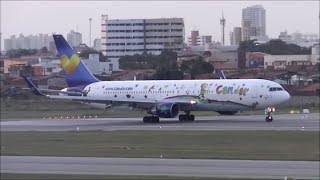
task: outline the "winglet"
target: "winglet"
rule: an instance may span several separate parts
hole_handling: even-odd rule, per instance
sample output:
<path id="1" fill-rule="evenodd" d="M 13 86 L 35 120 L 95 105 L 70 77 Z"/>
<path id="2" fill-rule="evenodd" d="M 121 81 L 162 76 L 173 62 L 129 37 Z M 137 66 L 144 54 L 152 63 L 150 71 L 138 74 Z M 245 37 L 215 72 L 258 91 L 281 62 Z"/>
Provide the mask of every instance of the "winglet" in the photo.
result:
<path id="1" fill-rule="evenodd" d="M 226 79 L 226 78 L 224 74 L 223 70 L 219 69 L 215 69 L 215 71 L 217 75 L 220 79 Z"/>
<path id="2" fill-rule="evenodd" d="M 23 76 L 23 78 L 27 85 L 30 89 L 31 92 L 36 95 L 41 96 L 46 96 L 45 94 L 41 93 L 33 83 L 31 79 L 31 77 L 29 77 Z"/>

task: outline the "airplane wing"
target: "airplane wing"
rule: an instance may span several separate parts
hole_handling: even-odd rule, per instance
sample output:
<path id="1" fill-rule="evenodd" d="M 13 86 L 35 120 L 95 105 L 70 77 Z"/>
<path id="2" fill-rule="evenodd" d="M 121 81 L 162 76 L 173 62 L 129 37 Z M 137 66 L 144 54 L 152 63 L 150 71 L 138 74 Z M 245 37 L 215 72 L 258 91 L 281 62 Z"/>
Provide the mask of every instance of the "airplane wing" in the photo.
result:
<path id="1" fill-rule="evenodd" d="M 71 95 L 76 95 L 80 96 L 83 94 L 79 92 L 64 91 L 60 90 L 46 89 L 38 89 L 38 91 L 44 93 L 44 92 L 53 93 L 59 93 Z M 32 91 L 32 89 L 30 88 L 21 88 L 24 90 L 28 90 Z"/>
<path id="2" fill-rule="evenodd" d="M 21 88 L 25 90 L 30 90 L 32 92 L 36 95 L 41 96 L 45 96 L 47 95 L 43 93 L 45 92 L 54 93 L 60 93 L 64 94 L 77 96 L 81 96 L 83 94 L 80 92 L 64 91 L 60 90 L 46 89 L 40 89 L 36 88 L 36 87 L 33 83 L 30 77 L 23 76 L 23 78 L 29 88 Z"/>
<path id="3" fill-rule="evenodd" d="M 168 103 L 179 104 L 180 108 L 183 109 L 187 109 L 191 106 L 195 104 L 200 102 L 200 100 L 198 97 L 186 96 L 180 98 L 176 98 L 164 99 L 159 100 L 147 98 L 136 98 L 116 97 L 104 97 L 106 96 L 100 97 L 80 96 L 67 96 L 51 95 L 47 95 L 48 98 L 55 99 L 60 99 L 78 101 L 84 103 L 93 103 L 110 104 L 115 103 L 115 102 L 128 104 L 129 107 L 140 109 L 147 109 L 145 110 L 152 108 L 155 104 L 160 103 Z"/>

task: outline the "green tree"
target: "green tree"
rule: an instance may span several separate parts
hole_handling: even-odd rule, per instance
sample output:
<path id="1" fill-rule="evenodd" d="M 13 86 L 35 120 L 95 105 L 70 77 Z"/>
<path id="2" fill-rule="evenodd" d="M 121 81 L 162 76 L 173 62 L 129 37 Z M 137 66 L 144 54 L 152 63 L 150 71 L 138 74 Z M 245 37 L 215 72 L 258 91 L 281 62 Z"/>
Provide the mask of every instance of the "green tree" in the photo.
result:
<path id="1" fill-rule="evenodd" d="M 42 53 L 48 53 L 48 51 L 47 46 L 46 48 L 45 46 L 41 48 L 40 51 Z"/>
<path id="2" fill-rule="evenodd" d="M 8 50 L 6 53 L 6 57 L 7 56 L 10 58 L 18 58 L 22 56 L 31 55 L 36 54 L 37 52 L 37 50 L 35 49 L 10 49 L 12 50 Z"/>
<path id="3" fill-rule="evenodd" d="M 256 40 L 241 41 L 239 46 L 238 51 L 251 52 L 263 52 L 268 54 L 277 55 L 281 55 L 300 54 L 311 54 L 311 48 L 300 47 L 300 46 L 293 44 L 288 44 L 285 42 L 279 39 L 273 39 L 263 44 L 258 44 L 254 41 Z"/>
<path id="4" fill-rule="evenodd" d="M 162 80 L 179 80 L 183 79 L 183 72 L 178 70 L 179 69 L 168 69 L 164 67 L 159 67 L 161 68 L 158 68 L 153 78 L 153 79 Z"/>
<path id="5" fill-rule="evenodd" d="M 210 63 L 203 60 L 203 57 L 200 56 L 195 59 L 189 61 L 185 61 L 181 64 L 180 69 L 181 71 L 185 73 L 190 73 L 191 75 L 192 80 L 196 75 L 208 73 L 213 73 L 214 69 L 213 65 Z"/>

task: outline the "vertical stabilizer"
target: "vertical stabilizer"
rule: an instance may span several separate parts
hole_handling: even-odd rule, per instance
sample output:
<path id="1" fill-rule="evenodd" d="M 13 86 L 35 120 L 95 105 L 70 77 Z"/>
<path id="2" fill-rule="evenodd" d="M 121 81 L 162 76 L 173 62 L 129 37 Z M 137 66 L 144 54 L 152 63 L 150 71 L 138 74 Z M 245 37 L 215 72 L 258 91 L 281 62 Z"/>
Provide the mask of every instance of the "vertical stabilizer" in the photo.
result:
<path id="1" fill-rule="evenodd" d="M 61 63 L 68 86 L 68 87 L 72 87 L 83 86 L 99 81 L 99 80 L 95 78 L 85 65 L 80 59 L 76 52 L 75 51 L 67 42 L 62 35 L 53 35 L 58 54 L 58 56 L 60 59 Z"/>

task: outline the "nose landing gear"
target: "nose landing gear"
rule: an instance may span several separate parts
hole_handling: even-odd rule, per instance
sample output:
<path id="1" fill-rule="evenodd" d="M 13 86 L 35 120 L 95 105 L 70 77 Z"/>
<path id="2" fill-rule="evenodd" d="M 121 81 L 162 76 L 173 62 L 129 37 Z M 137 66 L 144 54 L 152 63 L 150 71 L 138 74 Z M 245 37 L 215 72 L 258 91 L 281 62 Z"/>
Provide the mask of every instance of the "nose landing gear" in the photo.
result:
<path id="1" fill-rule="evenodd" d="M 273 116 L 272 118 L 273 113 L 271 113 L 275 111 L 275 109 L 273 108 L 267 107 L 269 108 L 265 109 L 265 114 L 268 116 L 265 118 L 266 122 L 272 122 L 273 120 Z"/>
<path id="2" fill-rule="evenodd" d="M 268 116 L 264 119 L 266 119 L 266 122 L 272 122 L 273 121 L 273 117 L 272 116 Z"/>

